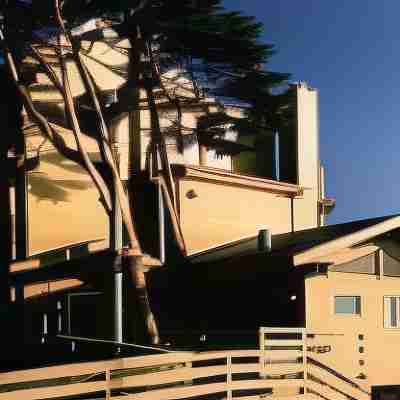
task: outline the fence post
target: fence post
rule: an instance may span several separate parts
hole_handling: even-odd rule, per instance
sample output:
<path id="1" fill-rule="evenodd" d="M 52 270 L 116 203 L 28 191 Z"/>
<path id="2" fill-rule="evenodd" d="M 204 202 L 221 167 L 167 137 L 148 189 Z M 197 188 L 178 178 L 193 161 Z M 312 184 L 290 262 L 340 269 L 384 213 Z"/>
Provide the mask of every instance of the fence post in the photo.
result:
<path id="1" fill-rule="evenodd" d="M 232 390 L 231 386 L 232 382 L 232 357 L 231 355 L 227 355 L 227 371 L 226 375 L 227 375 L 226 379 L 227 387 L 227 400 L 232 400 Z"/>
<path id="2" fill-rule="evenodd" d="M 259 345 L 260 351 L 259 358 L 260 378 L 265 378 L 265 335 L 264 328 L 260 326 L 259 333 Z"/>
<path id="3" fill-rule="evenodd" d="M 304 328 L 303 327 L 301 337 L 302 335 L 302 339 L 303 359 L 303 378 L 304 384 L 303 389 L 305 395 L 307 392 L 307 387 L 308 371 L 307 352 L 307 345 L 306 341 L 307 337 L 306 329 Z"/>
<path id="4" fill-rule="evenodd" d="M 184 383 L 185 386 L 189 386 L 193 384 L 193 379 L 187 379 L 189 380 L 185 380 Z M 185 368 L 192 369 L 192 362 L 185 362 Z"/>
<path id="5" fill-rule="evenodd" d="M 110 386 L 111 374 L 110 369 L 106 369 L 105 371 L 106 383 L 106 400 L 110 400 L 111 398 L 111 391 Z"/>

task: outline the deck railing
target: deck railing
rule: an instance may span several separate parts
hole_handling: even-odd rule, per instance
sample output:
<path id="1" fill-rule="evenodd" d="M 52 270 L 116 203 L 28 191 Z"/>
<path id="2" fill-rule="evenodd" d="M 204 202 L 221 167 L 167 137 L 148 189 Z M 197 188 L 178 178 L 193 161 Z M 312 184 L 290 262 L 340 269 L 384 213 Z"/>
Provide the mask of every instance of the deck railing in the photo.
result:
<path id="1" fill-rule="evenodd" d="M 277 328 L 260 328 L 260 366 L 261 376 L 268 378 L 275 372 L 277 378 L 284 379 L 294 374 L 298 377 L 303 378 L 303 383 L 302 394 L 310 394 L 317 398 L 328 400 L 343 400 L 356 399 L 365 400 L 370 399 L 370 393 L 365 390 L 352 380 L 339 372 L 319 361 L 309 356 L 308 348 L 307 333 L 306 328 Z"/>
<path id="2" fill-rule="evenodd" d="M 307 356 L 304 330 L 261 328 L 260 333 L 260 349 L 205 352 L 176 352 L 164 354 L 122 358 L 110 360 L 71 364 L 4 373 L 0 374 L 0 400 L 39 400 L 63 398 L 73 398 L 84 395 L 91 399 L 126 400 L 132 399 L 151 400 L 165 400 L 205 398 L 254 400 L 264 398 L 278 399 L 282 396 L 291 396 L 285 399 L 306 398 L 336 400 L 365 400 L 370 398 L 369 394 L 348 379 Z"/>

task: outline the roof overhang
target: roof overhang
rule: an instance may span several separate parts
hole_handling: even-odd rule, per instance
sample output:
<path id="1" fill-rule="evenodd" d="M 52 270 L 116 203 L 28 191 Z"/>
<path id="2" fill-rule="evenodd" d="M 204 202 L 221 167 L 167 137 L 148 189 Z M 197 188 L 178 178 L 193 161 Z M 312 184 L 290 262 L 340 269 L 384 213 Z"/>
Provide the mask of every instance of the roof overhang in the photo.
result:
<path id="1" fill-rule="evenodd" d="M 324 243 L 313 247 L 304 251 L 296 253 L 293 257 L 293 266 L 300 266 L 305 264 L 326 263 L 334 263 L 336 264 L 348 261 L 356 256 L 361 257 L 376 251 L 377 247 L 373 245 L 365 246 L 361 245 L 367 244 L 371 239 L 396 229 L 400 228 L 400 215 L 381 222 L 369 227 Z"/>
<path id="2" fill-rule="evenodd" d="M 237 174 L 221 169 L 188 165 L 181 165 L 175 164 L 173 167 L 174 175 L 177 179 L 186 180 L 206 181 L 215 184 L 234 186 L 269 192 L 270 192 L 283 197 L 292 197 L 301 196 L 306 188 L 297 185 L 288 183 L 271 180 L 248 175 Z"/>

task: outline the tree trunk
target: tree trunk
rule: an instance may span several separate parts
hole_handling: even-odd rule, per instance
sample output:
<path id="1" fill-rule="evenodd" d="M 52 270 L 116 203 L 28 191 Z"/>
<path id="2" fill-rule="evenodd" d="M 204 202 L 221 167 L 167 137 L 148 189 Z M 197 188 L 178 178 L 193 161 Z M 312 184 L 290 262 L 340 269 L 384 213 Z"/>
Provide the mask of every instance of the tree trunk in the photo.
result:
<path id="1" fill-rule="evenodd" d="M 143 269 L 143 255 L 130 255 L 128 259 L 128 263 L 129 273 L 135 288 L 136 294 L 140 309 L 142 311 L 146 330 L 151 340 L 151 344 L 160 344 L 160 339 L 158 329 L 154 316 L 152 312 L 149 300 L 145 275 Z"/>

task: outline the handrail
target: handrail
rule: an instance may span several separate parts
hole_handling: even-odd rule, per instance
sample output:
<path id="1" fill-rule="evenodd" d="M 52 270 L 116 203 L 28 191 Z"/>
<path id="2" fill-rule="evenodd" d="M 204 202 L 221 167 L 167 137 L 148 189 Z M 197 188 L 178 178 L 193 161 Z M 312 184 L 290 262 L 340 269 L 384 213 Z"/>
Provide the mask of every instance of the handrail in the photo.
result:
<path id="1" fill-rule="evenodd" d="M 266 390 L 284 386 L 305 387 L 304 378 L 281 379 L 260 379 L 258 375 L 259 371 L 259 364 L 253 359 L 260 356 L 260 350 L 233 350 L 229 351 L 199 352 L 181 352 L 125 358 L 87 363 L 67 364 L 60 366 L 21 371 L 15 371 L 11 373 L 0 373 L 0 400 L 18 400 L 22 398 L 26 400 L 51 399 L 62 396 L 69 396 L 93 393 L 99 391 L 105 391 L 115 393 L 110 399 L 117 400 L 123 392 L 127 392 L 132 388 L 136 388 L 135 397 L 145 400 L 169 399 L 213 394 L 225 391 L 230 399 L 233 390 Z M 217 383 L 214 377 L 219 377 Z M 257 375 L 252 377 L 248 373 Z"/>
<path id="2" fill-rule="evenodd" d="M 115 345 L 120 347 L 122 346 L 157 351 L 164 353 L 170 353 L 183 352 L 179 350 L 168 349 L 164 347 L 160 346 L 152 346 L 142 345 L 131 343 L 121 342 L 112 340 L 83 337 L 60 334 L 56 336 L 57 338 L 66 339 L 73 341 L 79 341 L 96 343 L 109 344 Z"/>
<path id="3" fill-rule="evenodd" d="M 293 353 L 292 358 L 292 362 L 296 357 L 295 351 L 297 351 L 297 363 L 305 381 L 305 392 L 317 394 L 320 397 L 329 400 L 335 400 L 339 399 L 346 400 L 350 398 L 356 400 L 366 400 L 370 398 L 370 393 L 351 379 L 345 376 L 334 369 L 309 356 L 307 351 L 309 343 L 307 339 L 307 335 L 313 335 L 320 334 L 332 336 L 330 332 L 310 332 L 304 328 L 284 327 L 260 327 L 260 347 L 261 351 L 260 362 L 260 370 L 263 377 L 267 377 L 272 371 L 265 367 L 265 359 L 274 359 L 275 361 L 273 370 L 278 372 L 281 377 L 290 376 L 290 370 L 286 367 L 283 353 Z M 340 333 L 333 336 L 345 336 Z"/>
<path id="4" fill-rule="evenodd" d="M 357 383 L 330 367 L 324 364 L 319 361 L 314 359 L 311 357 L 307 357 L 307 361 L 325 371 L 346 383 L 361 391 L 366 394 L 370 395 L 371 393 L 367 391 L 363 388 Z"/>

